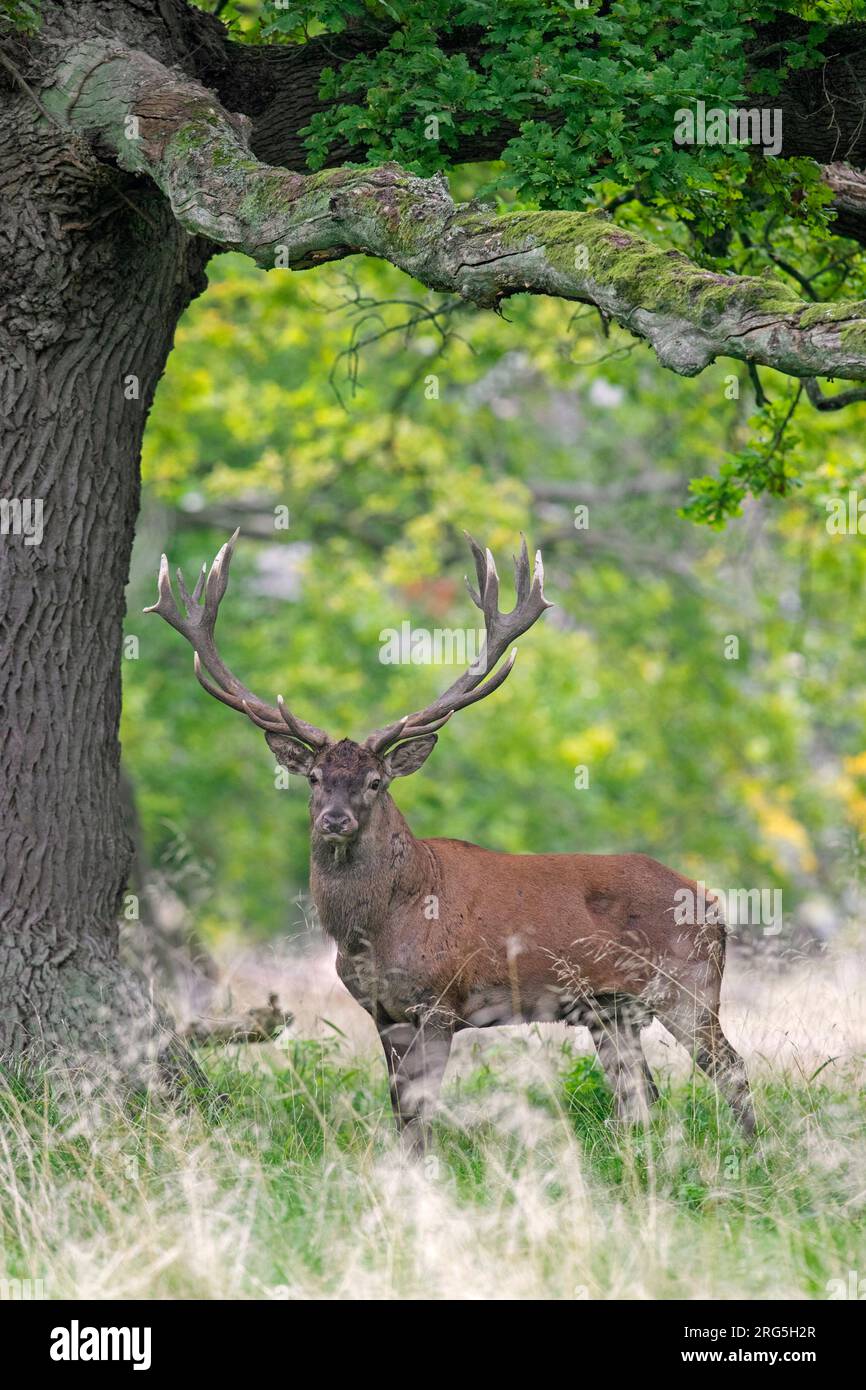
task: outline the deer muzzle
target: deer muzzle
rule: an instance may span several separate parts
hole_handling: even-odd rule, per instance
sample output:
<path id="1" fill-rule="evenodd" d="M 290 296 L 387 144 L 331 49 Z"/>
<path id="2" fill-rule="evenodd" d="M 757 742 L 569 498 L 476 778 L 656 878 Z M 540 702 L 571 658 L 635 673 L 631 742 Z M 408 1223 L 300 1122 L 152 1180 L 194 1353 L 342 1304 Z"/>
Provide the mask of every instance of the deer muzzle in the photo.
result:
<path id="1" fill-rule="evenodd" d="M 315 821 L 315 829 L 326 841 L 334 843 L 344 843 L 354 838 L 359 828 L 356 818 L 348 811 L 325 809 L 317 817 Z"/>

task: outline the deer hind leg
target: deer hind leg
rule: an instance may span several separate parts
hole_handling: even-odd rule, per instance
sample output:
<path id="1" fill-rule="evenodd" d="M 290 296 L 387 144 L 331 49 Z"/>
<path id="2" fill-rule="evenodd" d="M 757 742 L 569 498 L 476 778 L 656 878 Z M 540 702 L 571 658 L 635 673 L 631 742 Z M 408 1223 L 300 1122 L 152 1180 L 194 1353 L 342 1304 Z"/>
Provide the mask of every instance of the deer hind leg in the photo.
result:
<path id="1" fill-rule="evenodd" d="M 717 1015 L 712 1014 L 698 1033 L 696 1059 L 698 1065 L 715 1083 L 727 1100 L 746 1135 L 754 1134 L 756 1123 L 750 1088 L 744 1062 L 724 1033 Z"/>
<path id="2" fill-rule="evenodd" d="M 384 1024 L 378 1026 L 388 1069 L 391 1099 L 394 1118 L 408 1151 L 418 1153 L 426 1152 L 430 1139 L 430 1118 L 434 1110 L 450 1052 L 452 1037 L 450 1031 L 409 1023 Z"/>
<path id="3" fill-rule="evenodd" d="M 686 1049 L 700 1068 L 711 1078 L 732 1109 L 746 1135 L 751 1135 L 755 1131 L 756 1123 L 745 1063 L 724 1033 L 717 1012 L 709 1008 L 697 1011 L 688 1019 L 688 1009 L 683 1008 L 659 1013 L 660 1021 Z"/>
<path id="4" fill-rule="evenodd" d="M 630 1000 L 615 999 L 597 1001 L 586 1010 L 580 1019 L 589 1029 L 603 1069 L 613 1092 L 617 1116 L 624 1125 L 646 1124 L 649 1117 L 649 1107 L 658 1097 L 658 1091 L 644 1055 L 640 1039 L 640 1029 L 647 1021 L 646 1012 Z"/>

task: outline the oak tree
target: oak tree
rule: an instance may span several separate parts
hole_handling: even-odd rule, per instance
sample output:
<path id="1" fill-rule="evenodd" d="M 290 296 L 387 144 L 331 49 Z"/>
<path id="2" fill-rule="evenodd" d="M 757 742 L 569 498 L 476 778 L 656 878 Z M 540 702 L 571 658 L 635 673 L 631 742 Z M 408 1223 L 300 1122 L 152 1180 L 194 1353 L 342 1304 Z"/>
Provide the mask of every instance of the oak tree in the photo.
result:
<path id="1" fill-rule="evenodd" d="M 238 250 L 271 274 L 305 270 L 352 255 L 382 258 L 426 286 L 495 312 L 514 294 L 544 294 L 585 304 L 642 341 L 664 367 L 690 377 L 721 356 L 783 372 L 806 383 L 802 408 L 843 408 L 866 380 L 866 308 L 861 247 L 866 240 L 866 29 L 853 6 L 736 0 L 511 0 L 427 0 L 306 0 L 265 3 L 254 16 L 235 2 L 197 8 L 183 0 L 5 0 L 0 7 L 0 372 L 3 425 L 1 562 L 0 1052 L 34 1044 L 124 1042 L 132 1051 L 160 1030 L 145 989 L 118 964 L 116 922 L 131 859 L 119 805 L 120 644 L 126 582 L 139 496 L 138 464 L 145 421 L 182 312 L 205 289 L 207 260 L 218 250 Z M 474 197 L 455 201 L 446 174 L 467 162 L 480 168 Z M 705 520 L 725 516 L 726 492 L 704 490 Z M 745 458 L 739 487 L 774 490 L 773 473 L 752 476 Z M 39 538 L 22 520 L 39 503 Z M 855 383 L 834 396 L 818 378 Z"/>

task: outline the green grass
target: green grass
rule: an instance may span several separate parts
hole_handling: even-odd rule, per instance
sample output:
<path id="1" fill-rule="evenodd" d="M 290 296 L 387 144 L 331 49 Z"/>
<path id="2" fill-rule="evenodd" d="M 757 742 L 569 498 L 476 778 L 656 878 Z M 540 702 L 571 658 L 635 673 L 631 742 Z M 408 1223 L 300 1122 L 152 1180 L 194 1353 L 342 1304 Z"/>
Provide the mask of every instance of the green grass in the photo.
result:
<path id="1" fill-rule="evenodd" d="M 433 1152 L 421 1162 L 403 1159 L 391 1126 L 381 1059 L 351 1055 L 341 1042 L 290 1041 L 285 1047 L 205 1054 L 207 1070 L 228 1101 L 219 1117 L 147 1100 L 123 1107 L 96 1095 L 70 1109 L 54 1098 L 47 1082 L 6 1074 L 0 1092 L 0 1273 L 7 1279 L 42 1280 L 46 1297 L 264 1297 L 481 1298 L 684 1297 L 825 1298 L 828 1281 L 866 1270 L 866 1102 L 852 1075 L 830 1067 L 812 1080 L 771 1072 L 754 1087 L 762 1133 L 748 1144 L 708 1084 L 696 1078 L 665 1088 L 648 1132 L 624 1132 L 611 1123 L 611 1098 L 596 1066 L 563 1045 L 515 1034 L 474 1055 L 446 1087 Z"/>

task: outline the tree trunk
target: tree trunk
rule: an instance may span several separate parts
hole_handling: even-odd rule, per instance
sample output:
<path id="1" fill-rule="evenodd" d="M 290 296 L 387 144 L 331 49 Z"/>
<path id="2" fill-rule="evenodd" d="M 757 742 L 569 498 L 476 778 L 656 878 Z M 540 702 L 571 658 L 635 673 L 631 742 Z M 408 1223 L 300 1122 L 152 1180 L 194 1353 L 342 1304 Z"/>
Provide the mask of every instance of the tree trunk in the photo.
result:
<path id="1" fill-rule="evenodd" d="M 99 166 L 84 141 L 51 126 L 21 90 L 7 102 L 0 126 L 0 415 L 4 420 L 0 498 L 6 503 L 0 540 L 0 767 L 0 1055 L 50 1048 L 62 1039 L 65 1056 L 106 1043 L 115 1055 L 135 1064 L 156 1035 L 147 987 L 118 962 L 118 919 L 132 847 L 123 825 L 119 785 L 120 658 L 125 586 L 139 498 L 139 456 L 145 419 L 182 310 L 202 288 L 209 244 L 182 231 L 152 185 Z"/>

